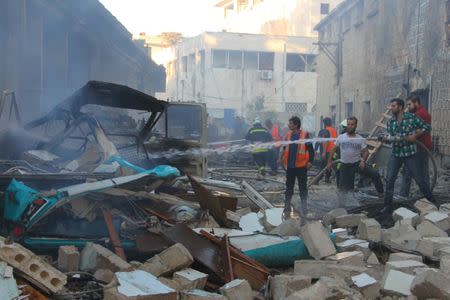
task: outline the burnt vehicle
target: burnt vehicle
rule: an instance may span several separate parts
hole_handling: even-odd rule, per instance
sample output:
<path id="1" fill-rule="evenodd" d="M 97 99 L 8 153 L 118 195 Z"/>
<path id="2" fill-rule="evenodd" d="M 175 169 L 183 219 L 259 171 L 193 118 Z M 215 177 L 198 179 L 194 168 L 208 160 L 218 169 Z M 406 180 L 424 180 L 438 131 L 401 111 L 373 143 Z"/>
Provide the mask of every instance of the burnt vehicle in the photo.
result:
<path id="1" fill-rule="evenodd" d="M 136 240 L 158 239 L 158 245 L 163 245 L 158 236 L 148 233 L 156 210 L 170 220 L 199 218 L 199 213 L 196 205 L 186 205 L 161 201 L 153 194 L 148 193 L 163 183 L 181 175 L 179 171 L 202 176 L 207 171 L 206 160 L 202 155 L 192 155 L 194 149 L 206 147 L 206 110 L 204 105 L 191 103 L 168 103 L 125 86 L 97 81 L 91 81 L 44 116 L 27 124 L 22 128 L 3 132 L 0 137 L 0 143 L 7 146 L 0 149 L 0 185 L 4 195 L 0 204 L 2 232 L 8 235 L 12 235 L 27 247 L 38 252 L 56 248 L 61 245 L 83 245 L 87 240 L 105 244 L 110 239 L 111 231 L 117 232 L 124 248 L 137 250 Z M 109 225 L 105 213 L 111 216 Z"/>

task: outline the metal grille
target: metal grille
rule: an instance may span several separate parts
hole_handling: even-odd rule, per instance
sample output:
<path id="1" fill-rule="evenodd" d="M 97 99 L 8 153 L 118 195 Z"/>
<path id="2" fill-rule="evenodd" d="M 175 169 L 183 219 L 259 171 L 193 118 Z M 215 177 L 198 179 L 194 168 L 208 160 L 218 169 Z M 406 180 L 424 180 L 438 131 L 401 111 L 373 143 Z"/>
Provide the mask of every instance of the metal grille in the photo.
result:
<path id="1" fill-rule="evenodd" d="M 285 111 L 287 112 L 296 113 L 306 113 L 307 111 L 307 103 L 286 103 Z"/>

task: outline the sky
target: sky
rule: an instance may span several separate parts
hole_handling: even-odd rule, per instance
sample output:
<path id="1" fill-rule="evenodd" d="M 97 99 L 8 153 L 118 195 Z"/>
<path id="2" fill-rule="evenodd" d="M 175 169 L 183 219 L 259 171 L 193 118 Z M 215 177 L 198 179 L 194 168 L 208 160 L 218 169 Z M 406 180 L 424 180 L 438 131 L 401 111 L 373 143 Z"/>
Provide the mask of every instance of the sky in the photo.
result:
<path id="1" fill-rule="evenodd" d="M 132 34 L 137 34 L 144 32 L 148 35 L 156 35 L 162 32 L 181 32 L 185 37 L 194 36 L 206 31 L 220 31 L 221 10 L 213 6 L 219 0 L 99 0 Z"/>

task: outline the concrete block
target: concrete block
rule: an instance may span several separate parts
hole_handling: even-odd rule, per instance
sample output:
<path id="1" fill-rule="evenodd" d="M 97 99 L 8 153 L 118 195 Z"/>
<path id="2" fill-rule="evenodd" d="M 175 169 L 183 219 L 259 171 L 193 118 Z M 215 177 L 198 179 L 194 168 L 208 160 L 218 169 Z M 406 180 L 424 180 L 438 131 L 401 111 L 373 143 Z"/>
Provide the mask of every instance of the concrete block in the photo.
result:
<path id="1" fill-rule="evenodd" d="M 445 204 L 441 204 L 439 208 L 439 212 L 445 213 L 449 214 L 450 212 L 450 203 L 443 203 Z"/>
<path id="2" fill-rule="evenodd" d="M 352 240 L 356 238 L 354 235 L 337 235 L 335 241 L 337 243 L 341 243 L 348 240 Z"/>
<path id="3" fill-rule="evenodd" d="M 311 286 L 312 278 L 308 276 L 298 275 L 289 275 L 281 274 L 283 275 L 278 275 L 269 278 L 270 293 L 271 299 L 275 300 L 279 300 L 284 299 L 294 292 Z"/>
<path id="4" fill-rule="evenodd" d="M 340 264 L 352 265 L 359 266 L 363 266 L 364 264 L 364 256 L 362 252 L 360 251 L 352 251 L 348 252 L 341 252 L 334 255 L 326 258 L 328 260 L 335 261 Z"/>
<path id="5" fill-rule="evenodd" d="M 356 287 L 359 292 L 363 295 L 365 299 L 375 299 L 379 297 L 380 295 L 380 291 L 381 287 L 379 282 L 374 278 L 365 273 L 360 274 L 352 277 L 352 281 L 353 283 Z"/>
<path id="6" fill-rule="evenodd" d="M 368 217 L 364 214 L 346 214 L 348 215 L 343 215 L 336 217 L 336 225 L 339 227 L 357 227 L 362 219 L 366 219 Z"/>
<path id="7" fill-rule="evenodd" d="M 440 259 L 441 258 L 444 256 L 450 256 L 450 246 L 448 247 L 443 247 L 437 250 L 437 255 Z"/>
<path id="8" fill-rule="evenodd" d="M 439 211 L 434 211 L 424 215 L 424 221 L 427 220 L 429 221 L 444 231 L 446 231 L 450 229 L 450 219 L 448 215 L 449 214 L 438 212 Z"/>
<path id="9" fill-rule="evenodd" d="M 363 296 L 359 292 L 348 287 L 344 281 L 336 278 L 322 277 L 318 282 L 308 288 L 303 289 L 292 294 L 286 299 L 291 300 L 310 300 L 333 299 L 363 299 Z"/>
<path id="10" fill-rule="evenodd" d="M 414 207 L 419 211 L 420 215 L 430 212 L 434 211 L 438 211 L 437 207 L 432 203 L 424 198 L 421 199 L 415 202 Z"/>
<path id="11" fill-rule="evenodd" d="M 273 209 L 268 209 L 264 210 L 264 216 L 262 219 L 262 223 L 267 233 L 274 229 L 278 226 L 281 225 L 282 221 L 283 221 L 282 216 L 284 208 L 271 208 Z"/>
<path id="12" fill-rule="evenodd" d="M 397 238 L 391 239 L 391 242 L 399 246 L 413 251 L 416 249 L 418 240 L 422 239 L 421 238 L 421 235 L 415 230 L 413 230 L 401 235 Z"/>
<path id="13" fill-rule="evenodd" d="M 332 232 L 337 236 L 348 236 L 348 230 L 345 228 L 334 228 L 336 229 L 332 229 Z"/>
<path id="14" fill-rule="evenodd" d="M 184 291 L 180 292 L 180 300 L 226 300 L 228 299 L 224 296 L 216 293 L 212 293 L 197 289 L 193 289 L 193 290 Z"/>
<path id="15" fill-rule="evenodd" d="M 410 232 L 415 231 L 414 227 L 410 224 L 401 223 L 400 221 L 397 221 L 394 226 L 388 229 L 382 230 L 382 241 L 392 241 L 392 240 L 397 238 Z"/>
<path id="16" fill-rule="evenodd" d="M 359 224 L 358 227 L 358 232 L 357 237 L 361 239 L 378 242 L 381 241 L 381 225 L 374 219 L 362 219 Z"/>
<path id="17" fill-rule="evenodd" d="M 395 270 L 388 270 L 383 277 L 382 284 L 382 294 L 389 296 L 401 296 L 406 297 L 412 294 L 410 288 L 415 276 L 408 274 Z"/>
<path id="18" fill-rule="evenodd" d="M 67 281 L 66 275 L 50 265 L 32 252 L 17 243 L 9 243 L 2 237 L 0 237 L 0 260 L 4 261 L 4 262 L 25 274 L 25 278 L 46 293 L 56 293 L 62 290 Z"/>
<path id="19" fill-rule="evenodd" d="M 376 265 L 380 264 L 378 257 L 374 254 L 376 253 L 371 253 L 367 260 L 366 261 L 367 264 L 372 265 Z"/>
<path id="20" fill-rule="evenodd" d="M 80 259 L 80 254 L 78 250 L 75 246 L 60 246 L 58 250 L 58 269 L 62 271 L 67 272 L 77 271 L 79 267 Z"/>
<path id="21" fill-rule="evenodd" d="M 300 226 L 298 220 L 294 219 L 289 219 L 285 220 L 278 226 L 269 232 L 271 234 L 276 234 L 282 236 L 299 236 L 300 234 Z"/>
<path id="22" fill-rule="evenodd" d="M 80 270 L 85 271 L 94 271 L 98 269 L 108 269 L 114 272 L 127 270 L 131 269 L 131 265 L 111 251 L 100 245 L 94 243 L 88 242 L 83 249 L 81 253 L 80 260 Z"/>
<path id="23" fill-rule="evenodd" d="M 104 299 L 113 300 L 151 300 L 156 299 L 173 300 L 177 300 L 178 294 L 176 291 L 168 287 L 162 283 L 154 276 L 142 270 L 137 270 L 130 272 L 116 272 L 113 282 L 115 284 L 108 285 L 104 290 Z"/>
<path id="24" fill-rule="evenodd" d="M 448 237 L 448 234 L 440 228 L 431 222 L 427 220 L 424 220 L 423 222 L 418 225 L 417 226 L 417 230 L 422 237 Z"/>
<path id="25" fill-rule="evenodd" d="M 181 282 L 176 281 L 176 280 L 164 277 L 158 277 L 158 280 L 165 285 L 177 291 L 182 291 L 183 289 L 183 288 L 180 283 Z"/>
<path id="26" fill-rule="evenodd" d="M 416 250 L 423 254 L 427 256 L 438 256 L 439 254 L 439 250 L 444 249 L 442 248 L 450 247 L 450 238 L 448 237 L 424 237 L 418 241 L 418 244 Z"/>
<path id="27" fill-rule="evenodd" d="M 416 261 L 422 263 L 423 261 L 422 256 L 407 253 L 399 252 L 397 253 L 391 253 L 389 257 L 389 262 L 399 261 L 410 260 Z"/>
<path id="28" fill-rule="evenodd" d="M 335 223 L 336 222 L 336 218 L 340 216 L 346 215 L 349 213 L 343 208 L 337 208 L 330 211 L 323 216 L 322 220 L 325 225 L 330 225 Z"/>
<path id="29" fill-rule="evenodd" d="M 444 272 L 450 272 L 450 257 L 449 255 L 445 255 L 440 258 L 440 270 Z"/>
<path id="30" fill-rule="evenodd" d="M 186 248 L 182 244 L 178 243 L 168 248 L 159 254 L 154 256 L 141 265 L 139 269 L 150 273 L 156 276 L 163 276 L 172 274 L 172 273 L 183 269 L 188 267 L 192 264 L 194 260 L 192 256 Z"/>
<path id="31" fill-rule="evenodd" d="M 416 296 L 420 299 L 450 299 L 450 286 L 448 283 L 450 280 L 450 276 L 442 272 L 436 272 L 430 270 L 417 275 L 412 282 L 411 287 L 412 294 Z"/>
<path id="32" fill-rule="evenodd" d="M 388 261 L 386 264 L 386 270 L 395 270 L 403 272 L 408 274 L 415 275 L 415 270 L 419 268 L 427 268 L 428 266 L 423 263 L 416 260 L 402 260 L 398 261 Z"/>
<path id="33" fill-rule="evenodd" d="M 99 269 L 95 271 L 94 276 L 96 279 L 105 283 L 109 283 L 113 280 L 114 276 L 114 272 L 108 269 Z"/>
<path id="34" fill-rule="evenodd" d="M 205 286 L 209 275 L 190 268 L 188 268 L 174 273 L 173 278 L 175 281 L 179 282 L 182 288 L 185 289 L 203 289 Z"/>
<path id="35" fill-rule="evenodd" d="M 261 218 L 256 214 L 256 213 L 252 212 L 243 216 L 242 216 L 239 222 L 239 226 L 243 231 L 250 232 L 265 232 L 265 230 L 263 226 L 260 221 Z"/>
<path id="36" fill-rule="evenodd" d="M 326 228 L 318 221 L 309 222 L 300 228 L 301 236 L 310 255 L 317 260 L 335 254 L 336 250 L 333 243 L 330 238 Z"/>
<path id="37" fill-rule="evenodd" d="M 253 299 L 252 292 L 252 290 L 248 281 L 240 279 L 236 279 L 226 284 L 220 288 L 220 293 L 226 297 L 230 300 L 249 300 Z"/>
<path id="38" fill-rule="evenodd" d="M 365 240 L 357 239 L 351 239 L 336 244 L 336 245 L 341 252 L 357 251 L 361 251 L 364 255 L 364 259 L 367 259 L 371 253 L 371 251 L 369 248 L 369 244 L 370 243 Z"/>
<path id="39" fill-rule="evenodd" d="M 410 220 L 412 226 L 414 226 L 419 222 L 420 218 L 418 214 L 406 208 L 402 207 L 400 207 L 393 212 L 392 216 L 394 221 L 399 221 Z"/>

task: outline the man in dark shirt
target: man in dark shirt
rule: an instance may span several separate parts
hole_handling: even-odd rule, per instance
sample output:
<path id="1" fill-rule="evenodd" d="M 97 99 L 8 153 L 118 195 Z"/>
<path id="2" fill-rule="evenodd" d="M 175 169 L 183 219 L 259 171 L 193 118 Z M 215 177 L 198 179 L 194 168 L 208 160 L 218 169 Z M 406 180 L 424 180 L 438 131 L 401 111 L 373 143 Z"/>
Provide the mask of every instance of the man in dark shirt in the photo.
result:
<path id="1" fill-rule="evenodd" d="M 407 100 L 407 108 L 409 112 L 414 114 L 420 118 L 429 125 L 431 125 L 431 116 L 421 104 L 420 98 L 417 96 L 410 96 Z M 424 176 L 426 181 L 430 184 L 429 173 L 428 154 L 422 147 L 418 147 L 417 152 L 417 156 L 419 163 L 420 173 Z M 412 178 L 411 171 L 410 173 L 406 166 L 403 167 L 402 181 L 401 186 L 400 195 L 404 197 L 409 197 L 410 190 Z M 432 141 L 430 132 L 426 132 L 418 138 L 418 141 L 422 143 L 428 150 L 432 151 Z"/>
<path id="2" fill-rule="evenodd" d="M 250 128 L 245 138 L 252 143 L 265 143 L 272 142 L 272 138 L 271 134 L 267 130 L 267 129 L 263 127 L 259 118 L 255 118 L 255 120 L 252 128 Z M 256 147 L 252 150 L 252 154 L 259 173 L 265 176 L 265 167 L 269 160 L 270 151 L 271 146 L 267 145 L 261 145 L 261 147 Z"/>
<path id="3" fill-rule="evenodd" d="M 286 134 L 286 144 L 284 145 L 281 157 L 286 169 L 286 186 L 285 199 L 284 218 L 289 218 L 291 211 L 291 201 L 293 197 L 295 182 L 297 178 L 301 203 L 300 207 L 294 207 L 298 212 L 301 218 L 301 222 L 304 223 L 307 213 L 307 200 L 308 196 L 307 181 L 307 170 L 311 168 L 314 157 L 314 149 L 312 143 L 309 142 L 305 143 L 301 141 L 309 138 L 309 134 L 305 130 L 301 129 L 301 120 L 295 116 L 290 119 L 288 124 L 289 130 Z"/>

